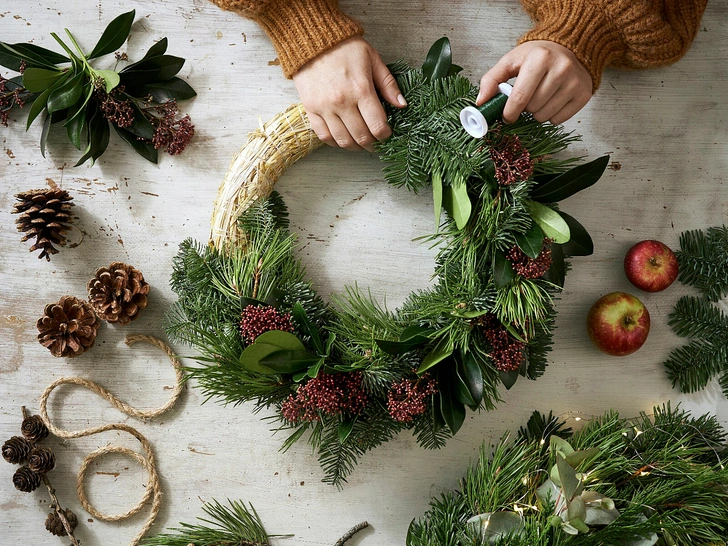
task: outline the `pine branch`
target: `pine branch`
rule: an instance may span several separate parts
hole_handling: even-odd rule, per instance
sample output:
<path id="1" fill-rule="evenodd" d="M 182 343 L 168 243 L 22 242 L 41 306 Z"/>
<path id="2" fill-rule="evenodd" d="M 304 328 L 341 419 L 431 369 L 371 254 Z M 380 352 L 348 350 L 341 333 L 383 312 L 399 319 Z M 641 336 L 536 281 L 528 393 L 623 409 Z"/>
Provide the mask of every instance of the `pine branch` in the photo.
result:
<path id="1" fill-rule="evenodd" d="M 716 301 L 728 295 L 728 227 L 724 225 L 720 227 L 711 227 L 705 232 L 698 230 L 683 232 L 680 237 L 680 251 L 676 252 L 679 263 L 679 280 L 684 283 L 695 287 L 702 291 L 709 300 Z"/>

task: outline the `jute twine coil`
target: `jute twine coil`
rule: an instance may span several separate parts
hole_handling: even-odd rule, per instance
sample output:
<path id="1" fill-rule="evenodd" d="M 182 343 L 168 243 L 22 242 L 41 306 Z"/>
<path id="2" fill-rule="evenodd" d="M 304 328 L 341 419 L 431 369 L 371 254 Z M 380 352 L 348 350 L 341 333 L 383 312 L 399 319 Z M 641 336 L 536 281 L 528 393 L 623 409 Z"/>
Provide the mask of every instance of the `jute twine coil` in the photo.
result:
<path id="1" fill-rule="evenodd" d="M 228 242 L 245 246 L 245 234 L 238 229 L 237 222 L 240 215 L 256 201 L 268 197 L 272 191 L 275 183 L 289 167 L 323 144 L 312 130 L 308 117 L 302 105 L 297 104 L 276 115 L 267 123 L 260 122 L 260 128 L 248 134 L 246 142 L 233 159 L 226 175 L 218 191 L 211 222 L 212 226 L 210 244 L 219 250 L 223 249 Z"/>
<path id="2" fill-rule="evenodd" d="M 154 345 L 166 353 L 175 369 L 176 382 L 169 400 L 164 406 L 156 409 L 144 411 L 135 408 L 119 399 L 99 384 L 80 377 L 65 377 L 52 382 L 41 395 L 40 406 L 40 415 L 51 433 L 61 438 L 78 438 L 112 430 L 119 430 L 127 432 L 136 438 L 141 444 L 144 451 L 144 456 L 126 447 L 109 445 L 96 450 L 86 456 L 78 472 L 76 487 L 79 499 L 84 509 L 97 519 L 107 521 L 120 521 L 140 512 L 151 498 L 152 502 L 150 514 L 143 527 L 132 540 L 129 546 L 136 546 L 153 524 L 159 512 L 161 504 L 161 489 L 154 454 L 150 443 L 137 429 L 122 423 L 115 423 L 74 431 L 68 431 L 55 426 L 48 416 L 47 405 L 50 394 L 57 386 L 69 384 L 81 386 L 90 390 L 105 399 L 112 405 L 129 416 L 144 420 L 159 416 L 173 407 L 181 394 L 184 378 L 180 361 L 166 343 L 152 336 L 140 335 L 126 336 L 125 343 L 129 346 L 141 341 Z M 88 500 L 85 492 L 85 475 L 92 462 L 108 453 L 118 453 L 131 458 L 147 470 L 150 479 L 143 498 L 127 512 L 111 515 L 98 511 Z"/>

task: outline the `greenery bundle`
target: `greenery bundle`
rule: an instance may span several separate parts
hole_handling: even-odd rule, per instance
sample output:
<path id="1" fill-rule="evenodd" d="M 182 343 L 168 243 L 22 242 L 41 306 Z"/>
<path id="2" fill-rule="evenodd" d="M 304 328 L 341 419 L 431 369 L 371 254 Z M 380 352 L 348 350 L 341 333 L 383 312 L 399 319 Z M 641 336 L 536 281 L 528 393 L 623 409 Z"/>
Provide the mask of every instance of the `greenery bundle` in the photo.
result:
<path id="1" fill-rule="evenodd" d="M 728 398 L 728 317 L 713 303 L 728 295 L 728 226 L 710 227 L 706 232 L 699 230 L 682 232 L 680 239 L 680 251 L 676 254 L 679 262 L 679 280 L 700 290 L 702 297 L 684 296 L 679 299 L 667 322 L 678 336 L 690 339 L 689 343 L 672 351 L 665 363 L 665 367 L 674 387 L 677 384 L 682 392 L 694 392 L 704 389 L 712 378 L 718 375 L 723 394 Z"/>
<path id="2" fill-rule="evenodd" d="M 209 397 L 219 397 L 231 404 L 253 401 L 257 409 L 273 406 L 283 429 L 292 430 L 284 449 L 307 433 L 309 442 L 317 452 L 327 481 L 340 487 L 361 454 L 386 441 L 403 429 L 412 430 L 423 447 L 438 448 L 463 425 L 467 408 L 492 410 L 499 399 L 499 384 L 511 388 L 520 375 L 536 380 L 545 370 L 554 318 L 553 295 L 563 287 L 567 257 L 591 254 L 594 246 L 587 232 L 575 219 L 558 209 L 556 203 L 595 183 L 606 168 L 608 156 L 576 167 L 576 160 L 552 157 L 575 139 L 558 127 L 537 122 L 526 115 L 512 125 L 497 125 L 485 139 L 471 139 L 459 124 L 459 111 L 475 101 L 477 90 L 451 63 L 449 42 L 443 38 L 432 47 L 422 70 L 398 63 L 391 67 L 409 107 L 387 110 L 394 135 L 378 147 L 389 183 L 416 191 L 430 183 L 435 199 L 436 233 L 427 238 L 441 245 L 435 264 L 436 286 L 412 294 L 398 311 L 389 311 L 355 286 L 326 305 L 316 293 L 293 252 L 296 238 L 289 233 L 284 203 L 277 193 L 248 209 L 240 219 L 246 245 L 229 244 L 222 251 L 186 240 L 175 261 L 171 285 L 180 298 L 169 314 L 168 335 L 193 346 L 200 352 L 199 365 L 188 370 Z"/>
<path id="3" fill-rule="evenodd" d="M 65 29 L 73 49 L 55 33 L 50 33 L 65 51 L 64 55 L 30 43 L 8 44 L 0 41 L 0 65 L 22 74 L 10 79 L 0 78 L 0 123 L 7 125 L 8 113 L 14 107 L 22 107 L 30 103 L 27 128 L 45 111 L 40 143 L 41 152 L 45 157 L 45 147 L 51 124 L 62 123 L 72 144 L 83 153 L 76 166 L 89 160 L 94 161 L 104 153 L 109 143 L 110 127 L 142 157 L 155 163 L 158 159 L 158 148 L 164 148 L 171 156 L 182 152 L 195 132 L 189 116 L 178 117 L 177 101 L 189 99 L 197 94 L 178 74 L 186 59 L 166 54 L 167 42 L 166 37 L 154 44 L 140 61 L 128 64 L 117 72 L 119 62 L 128 60 L 126 53 L 116 53 L 115 69 L 96 69 L 91 66 L 90 61 L 114 52 L 123 45 L 129 36 L 135 15 L 134 9 L 117 17 L 109 24 L 90 53 L 85 53 L 69 30 Z"/>
<path id="4" fill-rule="evenodd" d="M 472 546 L 486 544 L 517 546 L 578 545 L 669 546 L 725 545 L 728 534 L 728 470 L 724 465 L 726 435 L 715 417 L 708 415 L 695 418 L 685 411 L 667 406 L 655 409 L 652 418 L 644 414 L 635 419 L 623 419 L 613 411 L 593 420 L 573 436 L 556 418 L 535 413 L 513 442 L 506 434 L 492 452 L 483 446 L 478 461 L 461 481 L 459 491 L 446 493 L 431 502 L 429 511 L 420 519 L 412 522 L 407 537 L 407 546 Z"/>

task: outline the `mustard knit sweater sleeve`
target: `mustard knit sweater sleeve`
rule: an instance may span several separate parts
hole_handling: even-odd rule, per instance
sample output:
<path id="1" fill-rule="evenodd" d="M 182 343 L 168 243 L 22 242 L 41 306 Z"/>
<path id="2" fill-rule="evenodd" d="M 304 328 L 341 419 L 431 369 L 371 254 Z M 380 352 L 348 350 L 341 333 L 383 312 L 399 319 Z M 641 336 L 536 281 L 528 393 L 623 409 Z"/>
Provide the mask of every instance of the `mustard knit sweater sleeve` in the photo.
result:
<path id="1" fill-rule="evenodd" d="M 223 9 L 235 11 L 246 17 L 255 21 L 263 28 L 275 46 L 285 76 L 289 78 L 311 59 L 342 41 L 353 36 L 364 34 L 361 25 L 338 9 L 338 0 L 211 0 Z"/>
<path id="2" fill-rule="evenodd" d="M 598 89 L 603 69 L 608 65 L 627 68 L 651 68 L 673 63 L 685 54 L 698 31 L 700 21 L 708 0 L 522 0 L 523 7 L 536 23 L 535 27 L 521 38 L 520 43 L 536 40 L 547 40 L 561 44 L 571 50 L 591 74 L 594 90 Z"/>

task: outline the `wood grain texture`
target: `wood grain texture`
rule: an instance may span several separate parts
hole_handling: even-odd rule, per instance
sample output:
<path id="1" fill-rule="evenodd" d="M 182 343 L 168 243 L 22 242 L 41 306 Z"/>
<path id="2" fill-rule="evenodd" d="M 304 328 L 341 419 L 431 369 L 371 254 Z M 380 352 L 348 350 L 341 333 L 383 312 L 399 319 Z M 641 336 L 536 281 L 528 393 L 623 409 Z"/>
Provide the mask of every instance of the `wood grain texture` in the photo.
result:
<path id="1" fill-rule="evenodd" d="M 191 384 L 176 409 L 159 421 L 135 424 L 154 444 L 166 499 L 156 530 L 201 516 L 202 500 L 243 499 L 254 503 L 269 532 L 297 535 L 275 543 L 328 546 L 353 525 L 366 519 L 372 525 L 349 544 L 403 545 L 408 523 L 424 511 L 430 495 L 454 487 L 480 444 L 522 424 L 533 409 L 590 416 L 613 407 L 628 416 L 670 400 L 697 412 L 712 411 L 728 426 L 728 404 L 716 387 L 689 397 L 672 390 L 660 364 L 680 341 L 670 333 L 666 317 L 685 287 L 643 296 L 653 318 L 653 330 L 644 348 L 630 358 L 616 359 L 600 354 L 589 344 L 583 323 L 588 308 L 603 292 L 631 289 L 620 268 L 624 252 L 638 239 L 657 238 L 676 248 L 680 231 L 726 223 L 728 155 L 728 5 L 710 2 L 694 46 L 677 66 L 641 72 L 607 70 L 596 98 L 567 125 L 584 136 L 568 153 L 593 157 L 609 152 L 622 169 L 608 171 L 597 185 L 562 204 L 587 227 L 595 240 L 595 255 L 576 259 L 558 306 L 556 343 L 546 375 L 537 382 L 519 382 L 495 412 L 469 415 L 463 428 L 443 451 L 424 451 L 406 433 L 364 457 L 343 493 L 321 483 L 318 464 L 304 444 L 279 454 L 281 441 L 249 406 L 225 407 L 204 399 Z M 195 139 L 183 156 L 162 156 L 159 166 L 149 165 L 113 136 L 108 151 L 95 166 L 73 168 L 77 155 L 59 134 L 51 134 L 47 159 L 38 152 L 39 126 L 24 131 L 25 113 L 15 114 L 10 127 L 0 129 L 0 256 L 0 440 L 19 433 L 21 404 L 34 408 L 45 385 L 62 376 L 79 374 L 99 382 L 136 407 L 154 408 L 166 400 L 173 376 L 167 361 L 151 348 L 126 348 L 122 342 L 126 332 L 163 336 L 163 316 L 174 297 L 168 286 L 172 260 L 182 238 L 207 239 L 213 200 L 232 156 L 248 132 L 297 99 L 293 84 L 281 75 L 272 46 L 255 24 L 218 9 L 205 0 L 0 2 L 0 39 L 58 48 L 48 33 L 69 27 L 89 48 L 109 20 L 134 7 L 138 15 L 127 51 L 135 59 L 156 40 L 168 36 L 170 53 L 188 59 L 182 74 L 198 92 L 198 98 L 181 105 L 197 125 Z M 432 198 L 387 187 L 375 156 L 324 149 L 292 168 L 279 183 L 302 243 L 299 252 L 321 292 L 326 295 L 356 281 L 395 308 L 411 290 L 428 286 L 434 252 L 411 240 L 432 230 Z M 516 0 L 465 2 L 342 0 L 341 6 L 364 23 L 368 38 L 387 60 L 421 61 L 431 43 L 444 34 L 452 39 L 455 60 L 475 82 L 530 25 Z M 149 307 L 127 328 L 103 325 L 94 350 L 72 360 L 55 359 L 35 341 L 35 322 L 46 304 L 66 294 L 84 296 L 86 283 L 96 269 L 117 259 L 137 266 L 152 286 Z M 74 195 L 77 220 L 71 238 L 77 248 L 64 248 L 49 264 L 26 251 L 10 215 L 15 192 L 56 184 Z M 79 514 L 82 544 L 125 545 L 144 521 L 146 512 L 124 524 L 89 522 L 74 493 L 75 474 L 85 454 L 108 441 L 136 444 L 116 433 L 52 444 L 60 462 L 51 476 L 62 503 Z M 22 494 L 11 486 L 12 466 L 0 463 L 0 531 L 3 544 L 56 544 L 43 527 L 46 493 Z M 124 459 L 108 458 L 94 471 L 88 489 L 92 502 L 106 512 L 120 511 L 134 504 L 143 492 L 145 472 Z M 68 388 L 53 395 L 49 411 L 66 428 L 82 428 L 125 418 L 91 395 Z"/>

